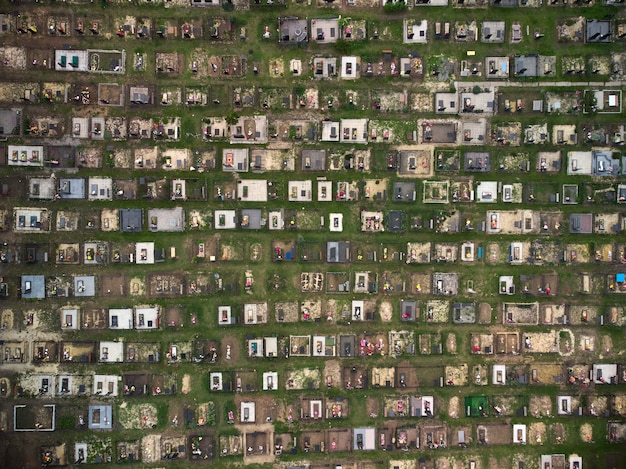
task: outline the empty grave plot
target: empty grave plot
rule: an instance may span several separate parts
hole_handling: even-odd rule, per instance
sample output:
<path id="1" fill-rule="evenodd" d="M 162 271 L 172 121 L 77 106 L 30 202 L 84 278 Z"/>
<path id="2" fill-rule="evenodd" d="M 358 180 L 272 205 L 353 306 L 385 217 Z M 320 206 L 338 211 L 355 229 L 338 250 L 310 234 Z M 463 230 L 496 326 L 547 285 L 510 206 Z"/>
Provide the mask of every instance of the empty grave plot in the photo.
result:
<path id="1" fill-rule="evenodd" d="M 297 302 L 277 302 L 274 307 L 275 309 L 275 320 L 280 323 L 285 322 L 297 322 L 300 317 L 300 310 L 299 306 Z"/>
<path id="2" fill-rule="evenodd" d="M 99 286 L 100 294 L 104 296 L 125 296 L 128 292 L 128 280 L 125 274 L 109 274 L 99 276 Z"/>
<path id="3" fill-rule="evenodd" d="M 300 283 L 299 287 L 301 292 L 322 292 L 324 287 L 324 274 L 321 272 L 302 272 L 300 276 Z M 347 272 L 345 275 L 348 276 Z"/>
<path id="4" fill-rule="evenodd" d="M 448 301 L 440 300 L 431 300 L 426 303 L 424 318 L 425 323 L 445 323 L 449 321 L 449 317 L 450 305 Z"/>
<path id="5" fill-rule="evenodd" d="M 494 345 L 495 349 L 495 353 L 501 354 L 505 354 L 510 353 L 515 354 L 519 353 L 519 334 L 516 332 L 499 332 L 495 334 Z"/>
<path id="6" fill-rule="evenodd" d="M 212 283 L 213 278 L 210 273 L 190 273 L 187 278 L 187 292 L 190 294 L 210 294 L 212 291 L 213 281 Z"/>
<path id="7" fill-rule="evenodd" d="M 160 344 L 156 342 L 127 342 L 125 359 L 127 362 L 138 363 L 150 363 L 159 362 Z"/>
<path id="8" fill-rule="evenodd" d="M 315 301 L 302 301 L 300 304 L 300 312 L 299 316 L 301 321 L 312 321 L 319 322 L 322 316 L 322 300 L 317 300 Z"/>
<path id="9" fill-rule="evenodd" d="M 452 181 L 450 187 L 450 191 L 453 202 L 472 202 L 473 188 L 473 178 L 469 178 L 462 180 Z"/>
<path id="10" fill-rule="evenodd" d="M 286 390 L 292 390 L 319 389 L 321 378 L 321 371 L 316 368 L 302 368 L 295 370 L 288 370 L 286 373 Z"/>
<path id="11" fill-rule="evenodd" d="M 167 181 L 165 178 L 161 179 L 151 178 L 140 178 L 139 193 L 142 194 L 143 198 L 147 200 L 166 200 L 170 194 L 168 187 Z M 157 164 L 156 155 L 156 146 L 154 152 L 147 156 L 154 156 L 155 160 L 152 164 Z M 139 158 L 137 150 L 135 153 L 136 158 Z M 148 164 L 149 159 L 146 159 L 146 166 L 150 166 Z"/>
<path id="12" fill-rule="evenodd" d="M 240 56 L 229 55 L 219 57 L 219 63 L 221 68 L 219 74 L 224 77 L 239 77 L 243 76 L 244 72 L 244 68 L 245 63 Z M 214 57 L 211 57 L 210 62 L 211 64 L 215 63 Z M 210 75 L 213 75 L 213 65 L 211 65 Z"/>
<path id="13" fill-rule="evenodd" d="M 445 379 L 445 383 L 449 386 L 465 386 L 469 384 L 469 372 L 468 367 L 465 363 L 457 366 L 446 366 L 444 370 Z M 420 371 L 424 368 L 420 367 Z M 436 384 L 438 387 L 439 383 Z"/>
<path id="14" fill-rule="evenodd" d="M 63 343 L 63 356 L 61 360 L 63 362 L 93 363 L 97 361 L 98 357 L 95 343 L 91 342 L 77 342 L 67 341 Z M 84 328 L 81 324 L 81 329 L 85 329 Z"/>
<path id="15" fill-rule="evenodd" d="M 213 193 L 215 199 L 224 201 L 225 200 L 236 200 L 236 195 L 237 185 L 235 181 L 229 180 L 224 181 L 216 181 L 214 184 Z"/>
<path id="16" fill-rule="evenodd" d="M 380 286 L 382 287 L 382 292 L 386 294 L 397 293 L 403 293 L 407 291 L 406 279 L 403 273 L 399 272 L 385 271 L 382 275 Z M 410 284 L 408 287 L 410 288 Z"/>
<path id="17" fill-rule="evenodd" d="M 233 376 L 236 384 L 236 390 L 242 392 L 249 392 L 258 391 L 258 376 L 256 370 L 239 370 L 233 372 Z"/>
<path id="18" fill-rule="evenodd" d="M 423 294 L 428 296 L 431 292 L 431 286 L 432 282 L 430 273 L 412 273 L 410 279 L 411 277 L 411 284 L 406 291 L 409 292 Z"/>
<path id="19" fill-rule="evenodd" d="M 431 259 L 432 246 L 430 242 L 420 243 L 413 242 L 411 243 L 407 243 L 407 257 L 406 264 L 417 263 L 429 263 Z"/>
<path id="20" fill-rule="evenodd" d="M 189 210 L 187 213 L 187 217 L 189 225 L 189 229 L 194 230 L 198 230 L 207 228 L 211 228 L 212 223 L 211 220 L 211 212 L 207 210 L 203 211 L 199 210 Z M 211 256 L 215 256 L 215 259 L 217 259 L 218 252 L 217 251 L 217 245 L 216 243 L 214 251 L 207 249 L 205 252 L 205 257 L 208 256 L 210 261 Z M 219 241 L 219 235 L 215 235 L 214 238 Z M 201 252 L 200 251 L 199 248 L 197 253 L 196 251 L 196 256 L 201 257 L 197 255 Z"/>
<path id="21" fill-rule="evenodd" d="M 272 433 L 268 431 L 263 431 L 257 428 L 251 429 L 245 433 L 245 447 L 247 448 L 246 457 L 249 458 L 253 458 L 256 456 L 265 457 L 264 455 L 270 450 L 272 442 Z M 257 402 L 257 408 L 266 409 Z M 263 416 L 260 417 L 263 421 Z"/>
<path id="22" fill-rule="evenodd" d="M 368 367 L 363 366 L 351 366 L 346 366 L 341 369 L 341 381 L 339 385 L 348 390 L 353 388 L 358 389 L 368 388 L 369 382 Z"/>
<path id="23" fill-rule="evenodd" d="M 221 434 L 219 438 L 219 447 L 221 451 L 220 454 L 223 456 L 236 456 L 241 454 L 243 445 L 242 436 L 238 434 L 230 435 L 225 435 Z"/>
<path id="24" fill-rule="evenodd" d="M 168 53 L 164 52 L 158 52 L 155 54 L 156 64 L 156 71 L 160 73 L 179 73 L 183 68 L 184 58 L 182 55 L 175 52 Z"/>
<path id="25" fill-rule="evenodd" d="M 213 275 L 213 284 L 210 291 L 215 292 L 236 293 L 239 288 L 238 272 L 225 272 L 221 274 L 216 272 Z"/>
<path id="26" fill-rule="evenodd" d="M 102 308 L 96 308 L 92 306 L 81 309 L 81 329 L 106 329 L 108 326 L 108 314 L 106 310 Z"/>
<path id="27" fill-rule="evenodd" d="M 111 256 L 111 262 L 116 263 L 129 263 L 131 258 L 136 253 L 135 244 L 133 243 L 112 243 L 110 248 Z"/>
<path id="28" fill-rule="evenodd" d="M 388 388 L 393 388 L 395 385 L 395 368 L 391 367 L 372 367 L 371 374 L 371 381 L 372 387 L 377 388 L 381 387 Z"/>
<path id="29" fill-rule="evenodd" d="M 507 445 L 511 443 L 512 435 L 509 424 L 503 423 L 494 423 L 492 424 L 482 424 L 477 426 L 478 438 L 480 444 L 483 439 L 485 444 L 492 445 Z M 484 439 L 482 437 L 484 434 Z"/>
<path id="30" fill-rule="evenodd" d="M 363 301 L 363 314 L 358 313 L 359 306 L 353 304 L 352 319 L 356 321 L 375 321 L 377 317 L 378 310 L 378 306 L 376 300 L 372 299 L 367 300 Z"/>
<path id="31" fill-rule="evenodd" d="M 158 297 L 167 296 L 176 296 L 184 294 L 184 274 L 180 272 L 172 272 L 170 273 L 164 273 L 150 274 L 147 279 L 149 295 Z"/>
<path id="32" fill-rule="evenodd" d="M 327 272 L 326 275 L 326 293 L 350 293 L 350 272 Z"/>
<path id="33" fill-rule="evenodd" d="M 123 383 L 123 392 L 124 396 L 144 396 L 149 395 L 151 390 L 150 381 L 150 374 L 147 372 L 130 372 L 124 374 L 122 379 Z"/>
<path id="34" fill-rule="evenodd" d="M 528 411 L 529 415 L 533 416 L 537 418 L 553 415 L 552 403 L 553 399 L 551 396 L 541 395 L 532 395 L 530 398 Z"/>
<path id="35" fill-rule="evenodd" d="M 298 246 L 300 254 L 300 259 L 308 261 L 324 261 L 324 243 L 322 242 L 303 241 L 303 242 L 298 243 Z M 285 260 L 288 260 L 286 256 L 288 251 L 285 251 Z"/>
<path id="36" fill-rule="evenodd" d="M 155 428 L 158 423 L 158 412 L 156 406 L 149 404 L 132 404 L 125 402 L 118 407 L 118 420 L 121 426 L 126 429 L 142 429 Z"/>
<path id="37" fill-rule="evenodd" d="M 236 108 L 250 108 L 254 107 L 257 103 L 257 89 L 254 87 L 244 87 L 242 86 L 233 88 L 232 94 L 232 101 Z"/>
<path id="38" fill-rule="evenodd" d="M 296 259 L 296 244 L 294 240 L 274 240 L 271 245 L 272 255 L 272 259 L 275 261 L 280 261 L 284 260 L 288 261 Z"/>
<path id="39" fill-rule="evenodd" d="M 371 95 L 372 105 L 375 110 L 386 112 L 400 112 L 408 108 L 409 102 L 409 95 L 408 91 L 394 91 L 378 89 L 379 90 L 372 90 Z"/>
<path id="40" fill-rule="evenodd" d="M 440 387 L 442 381 L 447 374 L 447 370 L 440 366 L 420 366 L 415 369 L 416 378 L 418 387 L 428 387 L 432 386 L 436 387 Z"/>
<path id="41" fill-rule="evenodd" d="M 522 125 L 518 122 L 507 122 L 505 123 L 500 123 L 492 129 L 492 143 L 496 143 L 502 145 L 519 146 L 521 142 L 522 130 Z M 523 167 L 519 165 L 515 165 L 513 161 L 510 161 L 504 165 L 514 171 L 523 171 L 527 170 L 525 164 Z"/>
<path id="42" fill-rule="evenodd" d="M 26 68 L 27 58 L 26 49 L 19 47 L 4 46 L 0 49 L 3 58 L 3 62 L 6 67 L 10 67 L 16 69 L 22 69 L 22 70 Z"/>
<path id="43" fill-rule="evenodd" d="M 98 90 L 98 101 L 100 104 L 112 106 L 120 106 L 124 105 L 124 90 L 123 86 L 116 83 L 103 83 L 98 85 L 97 90 Z M 90 89 L 94 90 L 97 88 L 94 87 Z M 82 93 L 83 89 L 80 90 Z"/>
<path id="44" fill-rule="evenodd" d="M 402 245 L 382 243 L 379 252 L 382 261 L 387 262 L 398 262 L 402 260 L 404 253 L 404 249 Z M 373 251 L 374 261 L 376 260 L 376 251 Z"/>
<path id="45" fill-rule="evenodd" d="M 562 375 L 563 371 L 562 366 L 550 363 L 532 363 L 530 371 L 530 384 L 541 384 L 548 385 L 559 384 L 564 380 Z"/>
<path id="46" fill-rule="evenodd" d="M 418 341 L 419 353 L 423 355 L 438 354 L 443 353 L 442 340 L 441 334 L 420 334 Z"/>
<path id="47" fill-rule="evenodd" d="M 448 180 L 444 181 L 424 181 L 423 194 L 423 203 L 448 203 L 449 199 L 449 190 L 450 184 Z"/>
<path id="48" fill-rule="evenodd" d="M 190 450 L 192 460 L 203 460 L 212 461 L 216 453 L 217 447 L 213 433 L 193 434 L 188 437 L 188 447 Z"/>
<path id="49" fill-rule="evenodd" d="M 503 324 L 514 325 L 537 325 L 539 320 L 539 307 L 537 303 L 503 303 Z"/>
<path id="50" fill-rule="evenodd" d="M 389 354 L 393 357 L 399 357 L 403 355 L 411 355 L 415 354 L 415 333 L 412 331 L 403 330 L 399 331 L 389 331 Z M 384 351 L 383 347 L 384 339 L 380 338 L 377 340 L 381 350 L 381 356 Z"/>
<path id="51" fill-rule="evenodd" d="M 525 353 L 556 353 L 558 350 L 557 346 L 558 336 L 556 331 L 549 331 L 551 332 L 537 333 L 525 333 L 523 339 L 523 347 Z"/>
<path id="52" fill-rule="evenodd" d="M 281 109 L 289 109 L 292 107 L 293 99 L 292 91 L 288 88 L 284 88 L 264 87 L 259 89 L 259 102 L 263 108 L 276 110 Z M 276 138 L 285 134 L 276 132 Z"/>
<path id="53" fill-rule="evenodd" d="M 409 413 L 409 395 L 401 395 L 399 396 L 387 396 L 383 398 L 384 417 L 406 417 Z"/>
<path id="54" fill-rule="evenodd" d="M 378 306 L 377 310 L 379 314 L 382 321 L 385 322 L 391 322 L 393 315 L 393 304 L 389 301 L 382 301 Z"/>
<path id="55" fill-rule="evenodd" d="M 458 274 L 454 273 L 433 273 L 433 287 L 434 293 L 441 295 L 456 295 L 458 292 Z"/>
<path id="56" fill-rule="evenodd" d="M 340 361 L 331 359 L 328 359 L 325 363 L 323 374 L 323 381 L 328 389 L 332 388 L 333 386 L 338 387 L 342 387 L 342 370 Z M 347 411 L 340 417 L 347 417 Z M 333 417 L 339 418 L 340 416 L 336 415 Z M 337 398 L 336 400 L 341 400 L 341 398 Z M 331 402 L 330 398 L 328 402 Z M 346 404 L 346 410 L 347 408 L 347 402 Z"/>
<path id="57" fill-rule="evenodd" d="M 546 274 L 529 276 L 525 275 L 520 276 L 521 286 L 522 292 L 529 295 L 538 295 L 542 296 L 551 295 L 556 295 L 558 291 L 558 276 L 555 272 Z"/>
<path id="58" fill-rule="evenodd" d="M 182 327 L 187 324 L 188 318 L 184 306 L 178 305 L 171 305 L 166 307 L 163 315 L 164 321 L 164 325 L 168 327 Z"/>
<path id="59" fill-rule="evenodd" d="M 402 362 L 399 366 L 396 367 L 396 387 L 401 389 L 412 390 L 416 390 L 420 382 L 418 378 L 417 372 L 416 368 L 412 366 L 406 362 Z"/>
<path id="60" fill-rule="evenodd" d="M 458 171 L 460 167 L 460 153 L 458 150 L 446 149 L 437 149 L 435 153 L 435 170 L 443 172 Z"/>
<path id="61" fill-rule="evenodd" d="M 151 383 L 152 387 L 151 391 L 153 395 L 158 396 L 162 395 L 167 396 L 176 394 L 177 387 L 176 382 L 176 374 L 172 373 L 165 373 L 167 374 L 152 375 Z"/>
<path id="62" fill-rule="evenodd" d="M 472 375 L 472 381 L 474 385 L 481 386 L 485 386 L 489 384 L 489 379 L 488 375 L 489 371 L 488 366 L 483 364 L 473 366 L 471 371 Z"/>
<path id="63" fill-rule="evenodd" d="M 578 325 L 595 324 L 599 315 L 599 310 L 598 306 L 592 305 L 569 305 L 568 316 L 568 321 L 573 325 Z"/>
<path id="64" fill-rule="evenodd" d="M 570 243 L 566 245 L 565 251 L 566 251 L 567 262 L 571 264 L 582 263 L 589 263 L 591 259 L 590 247 L 586 244 Z"/>
<path id="65" fill-rule="evenodd" d="M 132 200 L 137 199 L 138 183 L 137 179 L 115 179 L 113 182 L 113 192 L 116 199 L 128 200 Z"/>
<path id="66" fill-rule="evenodd" d="M 475 303 L 462 303 L 454 303 L 453 308 L 453 322 L 461 324 L 471 324 L 476 322 L 476 312 L 477 308 Z"/>
<path id="67" fill-rule="evenodd" d="M 518 412 L 523 415 L 525 404 L 528 404 L 528 398 L 524 396 L 507 396 L 497 395 L 492 397 L 491 404 L 493 407 L 495 416 L 504 416 L 511 417 L 518 414 Z"/>
<path id="68" fill-rule="evenodd" d="M 512 153 L 506 153 L 498 157 L 498 167 L 500 171 L 506 171 L 507 173 L 516 172 L 523 172 L 530 171 L 531 167 L 530 158 L 530 154 L 523 152 L 518 152 Z M 520 130 L 521 132 L 521 125 Z"/>
<path id="69" fill-rule="evenodd" d="M 230 237 L 222 237 L 220 245 L 220 250 L 221 252 L 220 259 L 224 261 L 242 261 L 245 257 L 245 244 L 243 240 Z"/>
<path id="70" fill-rule="evenodd" d="M 16 406 L 14 411 L 15 415 L 14 430 L 19 431 L 37 431 L 54 431 L 55 427 L 55 405 L 29 404 Z"/>
<path id="71" fill-rule="evenodd" d="M 321 226 L 320 223 L 321 211 L 316 209 L 306 209 L 302 210 L 285 210 L 285 219 L 289 222 L 288 226 L 292 229 L 305 230 L 319 230 Z"/>
<path id="72" fill-rule="evenodd" d="M 324 308 L 328 316 L 331 316 L 335 319 L 344 323 L 350 321 L 352 317 L 351 309 L 352 307 L 351 300 L 347 299 L 343 299 L 339 300 L 335 299 L 329 299 L 325 301 Z"/>

